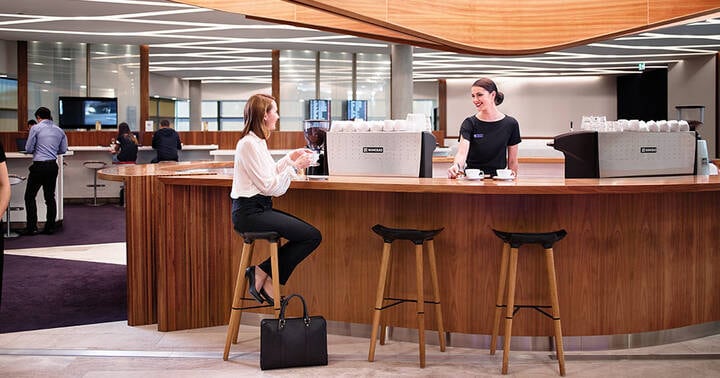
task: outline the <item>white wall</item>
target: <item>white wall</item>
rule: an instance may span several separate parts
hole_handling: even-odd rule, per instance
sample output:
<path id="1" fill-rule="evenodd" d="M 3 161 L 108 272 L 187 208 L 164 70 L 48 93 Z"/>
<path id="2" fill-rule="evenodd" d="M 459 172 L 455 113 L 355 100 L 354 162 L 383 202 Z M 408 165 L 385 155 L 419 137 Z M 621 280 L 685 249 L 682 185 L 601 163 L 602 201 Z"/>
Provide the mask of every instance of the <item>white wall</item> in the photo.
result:
<path id="1" fill-rule="evenodd" d="M 604 115 L 611 119 L 615 119 L 617 115 L 616 80 L 615 76 L 591 76 L 586 77 L 520 78 L 492 78 L 505 96 L 504 102 L 499 107 L 500 111 L 517 119 L 520 125 L 521 136 L 550 137 L 569 131 L 570 120 L 577 128 L 583 115 Z M 475 79 L 447 79 L 447 94 L 448 100 L 447 111 L 448 125 L 447 136 L 452 137 L 458 136 L 460 125 L 465 118 L 476 113 L 470 97 L 470 88 Z"/>
<path id="2" fill-rule="evenodd" d="M 150 73 L 149 82 L 149 93 L 151 97 L 155 96 L 159 96 L 163 98 L 168 98 L 189 99 L 189 85 L 187 81 L 176 78 Z"/>
<path id="3" fill-rule="evenodd" d="M 716 75 L 716 59 L 714 55 L 683 60 L 671 66 L 668 71 L 668 119 L 677 119 L 677 112 L 674 106 L 693 105 L 700 105 L 705 106 L 704 119 L 704 125 L 698 130 L 707 143 L 710 158 L 717 156 L 716 135 L 716 111 L 715 86 L 719 84 Z M 697 113 L 683 112 L 683 118 L 694 119 L 698 120 Z M 691 114 L 690 118 L 686 116 Z"/>
<path id="4" fill-rule="evenodd" d="M 272 92 L 271 84 L 202 84 L 202 96 L 203 100 L 245 100 L 254 94 L 261 93 L 270 95 Z"/>

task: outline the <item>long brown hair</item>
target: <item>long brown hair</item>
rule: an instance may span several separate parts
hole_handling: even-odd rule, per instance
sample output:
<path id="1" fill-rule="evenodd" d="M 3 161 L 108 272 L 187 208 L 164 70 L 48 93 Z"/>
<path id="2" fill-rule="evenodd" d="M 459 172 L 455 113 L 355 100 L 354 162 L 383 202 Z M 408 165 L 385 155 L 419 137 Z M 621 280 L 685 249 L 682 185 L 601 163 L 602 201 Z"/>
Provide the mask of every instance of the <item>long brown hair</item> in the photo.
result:
<path id="1" fill-rule="evenodd" d="M 135 144 L 139 144 L 135 136 L 131 131 L 129 125 L 125 122 L 123 122 L 118 125 L 118 132 L 117 139 L 119 140 L 121 136 L 125 135 L 129 137 L 131 141 Z"/>
<path id="2" fill-rule="evenodd" d="M 244 128 L 241 135 L 241 138 L 245 136 L 251 131 L 261 138 L 266 140 L 269 136 L 269 132 L 265 125 L 264 118 L 265 114 L 269 111 L 275 101 L 275 97 L 265 94 L 253 94 L 248 100 L 244 109 Z"/>

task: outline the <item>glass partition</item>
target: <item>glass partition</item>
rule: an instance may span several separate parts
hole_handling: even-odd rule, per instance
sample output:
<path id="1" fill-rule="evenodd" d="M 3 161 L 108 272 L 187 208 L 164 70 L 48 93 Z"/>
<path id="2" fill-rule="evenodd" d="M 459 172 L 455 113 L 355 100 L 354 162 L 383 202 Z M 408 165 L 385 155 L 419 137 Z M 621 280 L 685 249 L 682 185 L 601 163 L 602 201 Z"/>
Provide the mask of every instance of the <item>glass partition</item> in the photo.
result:
<path id="1" fill-rule="evenodd" d="M 28 43 L 28 114 L 21 117 L 31 119 L 36 109 L 42 106 L 49 108 L 56 122 L 58 118 L 58 97 L 63 96 L 87 96 L 86 67 L 86 44 L 82 43 L 48 42 L 39 42 L 35 41 Z"/>
<path id="2" fill-rule="evenodd" d="M 17 118 L 17 90 L 18 92 L 17 79 L 0 78 L 0 131 L 17 131 L 18 127 Z"/>
<path id="3" fill-rule="evenodd" d="M 316 52 L 309 51 L 285 50 L 280 52 L 280 102 L 279 106 L 280 114 L 280 130 L 287 131 L 302 131 L 308 105 L 306 100 L 317 98 L 316 87 Z"/>
<path id="4" fill-rule="evenodd" d="M 353 64 L 352 60 L 353 54 L 341 52 L 320 52 L 320 95 L 316 98 L 325 99 L 331 99 L 331 104 L 330 108 L 331 114 L 331 120 L 343 120 L 343 104 L 348 100 L 352 100 L 353 92 L 352 69 Z"/>
<path id="5" fill-rule="evenodd" d="M 140 84 L 139 59 L 139 46 L 129 45 L 88 44 L 90 63 L 90 85 L 89 96 L 104 97 L 118 97 L 118 123 L 127 122 L 132 131 L 140 130 L 140 116 L 139 111 L 140 103 L 139 89 Z"/>
<path id="6" fill-rule="evenodd" d="M 356 99 L 361 100 L 368 100 L 368 120 L 383 120 L 390 118 L 390 79 L 391 75 L 390 56 L 387 54 L 378 54 L 358 53 L 357 58 Z"/>

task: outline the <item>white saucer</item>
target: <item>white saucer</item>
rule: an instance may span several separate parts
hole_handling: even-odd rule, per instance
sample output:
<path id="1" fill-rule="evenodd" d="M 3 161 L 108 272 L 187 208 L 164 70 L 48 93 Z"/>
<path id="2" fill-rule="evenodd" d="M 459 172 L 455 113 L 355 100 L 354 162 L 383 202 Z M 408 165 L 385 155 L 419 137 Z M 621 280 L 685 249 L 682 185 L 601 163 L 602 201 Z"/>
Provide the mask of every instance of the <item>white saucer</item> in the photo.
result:
<path id="1" fill-rule="evenodd" d="M 515 179 L 515 177 L 505 177 L 493 176 L 493 180 L 507 181 L 511 181 Z"/>
<path id="2" fill-rule="evenodd" d="M 470 178 L 472 177 L 465 176 L 465 179 L 468 180 L 472 181 L 481 180 L 485 177 L 482 176 L 476 177 Z"/>

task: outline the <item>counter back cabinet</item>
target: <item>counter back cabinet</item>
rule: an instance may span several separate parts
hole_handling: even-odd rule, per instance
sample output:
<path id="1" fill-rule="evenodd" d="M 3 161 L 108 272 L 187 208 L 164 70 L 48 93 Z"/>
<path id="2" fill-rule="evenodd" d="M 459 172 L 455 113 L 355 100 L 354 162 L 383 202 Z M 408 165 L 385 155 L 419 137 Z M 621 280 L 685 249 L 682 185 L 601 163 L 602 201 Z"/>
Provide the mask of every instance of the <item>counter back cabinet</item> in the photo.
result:
<path id="1" fill-rule="evenodd" d="M 435 240 L 446 331 L 470 334 L 491 334 L 502 242 L 492 234 L 491 228 L 524 232 L 566 229 L 569 235 L 554 248 L 564 335 L 571 336 L 612 335 L 663 330 L 720 321 L 720 280 L 720 256 L 717 245 L 720 225 L 715 218 L 720 211 L 720 179 L 716 176 L 679 176 L 655 178 L 598 179 L 562 179 L 520 178 L 513 182 L 452 180 L 432 178 L 331 177 L 326 180 L 294 181 L 286 195 L 274 199 L 275 207 L 297 215 L 315 225 L 324 234 L 321 246 L 299 266 L 283 292 L 303 294 L 313 311 L 335 321 L 370 324 L 383 242 L 369 228 L 378 222 L 391 227 L 446 228 Z M 138 306 L 157 313 L 135 324 L 147 324 L 156 321 L 161 332 L 226 324 L 243 240 L 231 229 L 230 175 L 179 175 L 177 170 L 163 174 L 107 172 L 108 177 L 129 180 L 128 239 L 129 313 Z M 546 301 L 541 247 L 523 247 L 518 269 L 517 303 Z M 392 246 L 408 253 L 394 254 L 397 271 L 389 284 L 392 295 L 412 295 L 412 286 L 398 283 L 414 279 L 412 244 Z M 532 336 L 552 334 L 551 323 L 535 312 L 520 312 L 512 334 Z M 389 325 L 406 327 L 414 322 L 414 312 L 399 305 L 388 313 Z M 264 258 L 267 245 L 259 244 L 256 259 Z M 135 271 L 144 271 L 143 277 L 129 277 Z M 433 324 L 433 312 L 428 312 L 427 324 Z"/>

